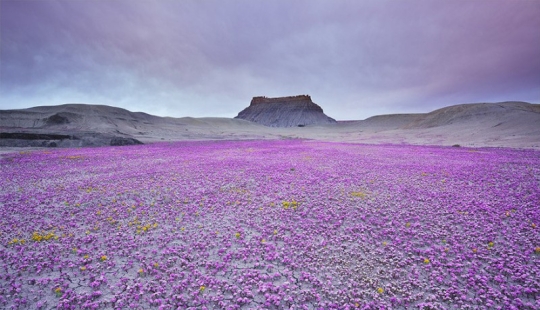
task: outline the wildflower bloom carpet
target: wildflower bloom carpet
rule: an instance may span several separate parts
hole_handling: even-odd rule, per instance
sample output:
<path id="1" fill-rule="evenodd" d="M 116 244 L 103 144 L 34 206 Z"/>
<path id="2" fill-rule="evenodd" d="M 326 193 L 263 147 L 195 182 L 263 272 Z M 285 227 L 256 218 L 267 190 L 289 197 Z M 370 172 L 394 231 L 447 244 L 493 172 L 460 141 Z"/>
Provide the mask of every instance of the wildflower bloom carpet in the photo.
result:
<path id="1" fill-rule="evenodd" d="M 532 150 L 459 148 L 418 146 L 343 144 L 290 140 L 280 141 L 177 142 L 135 146 L 53 150 L 7 154 L 0 159 L 0 307 L 27 309 L 124 309 L 161 308 L 234 309 L 269 308 L 318 309 L 443 308 L 535 309 L 540 308 L 540 152 Z"/>

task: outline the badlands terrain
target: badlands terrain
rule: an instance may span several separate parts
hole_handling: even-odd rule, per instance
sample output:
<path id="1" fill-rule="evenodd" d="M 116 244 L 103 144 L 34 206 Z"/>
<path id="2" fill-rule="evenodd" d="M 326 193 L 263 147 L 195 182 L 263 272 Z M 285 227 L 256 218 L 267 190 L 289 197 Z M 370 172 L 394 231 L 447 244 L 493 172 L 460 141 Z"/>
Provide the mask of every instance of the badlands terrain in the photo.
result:
<path id="1" fill-rule="evenodd" d="M 479 103 L 450 106 L 427 113 L 415 114 L 395 114 L 374 116 L 364 120 L 336 122 L 322 113 L 304 118 L 298 127 L 271 127 L 237 118 L 196 118 L 186 117 L 180 118 L 160 117 L 138 112 L 132 112 L 119 108 L 101 105 L 69 104 L 54 106 L 44 106 L 18 110 L 0 110 L 0 145 L 5 153 L 13 147 L 35 147 L 50 146 L 65 147 L 119 145 L 124 145 L 165 141 L 274 139 L 302 139 L 353 143 L 376 144 L 384 143 L 397 144 L 485 147 L 540 148 L 540 105 L 523 102 L 501 102 L 499 103 Z M 309 124 L 309 120 L 322 120 L 323 124 Z M 283 115 L 290 115 L 292 110 L 284 110 Z"/>

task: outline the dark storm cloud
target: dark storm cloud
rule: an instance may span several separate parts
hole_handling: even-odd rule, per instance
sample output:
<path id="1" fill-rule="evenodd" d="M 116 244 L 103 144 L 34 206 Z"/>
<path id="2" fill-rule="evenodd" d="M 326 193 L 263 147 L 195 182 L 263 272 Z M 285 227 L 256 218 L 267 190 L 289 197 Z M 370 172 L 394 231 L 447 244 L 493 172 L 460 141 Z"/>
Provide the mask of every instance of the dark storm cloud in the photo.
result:
<path id="1" fill-rule="evenodd" d="M 329 115 L 340 119 L 363 118 L 380 113 L 427 111 L 446 105 L 468 102 L 510 100 L 540 101 L 540 11 L 540 1 L 226 1 L 8 1 L 1 1 L 0 104 L 2 108 L 15 108 L 71 102 L 102 103 L 161 115 L 184 116 L 233 116 L 248 104 L 251 97 L 257 95 L 278 96 L 310 93 Z"/>

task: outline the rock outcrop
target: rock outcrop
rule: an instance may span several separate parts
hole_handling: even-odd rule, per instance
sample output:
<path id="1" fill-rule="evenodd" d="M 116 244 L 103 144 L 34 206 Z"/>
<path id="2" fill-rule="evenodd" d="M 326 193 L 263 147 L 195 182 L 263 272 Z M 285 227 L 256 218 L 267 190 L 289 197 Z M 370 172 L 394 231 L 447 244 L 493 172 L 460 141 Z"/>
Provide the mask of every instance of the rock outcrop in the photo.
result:
<path id="1" fill-rule="evenodd" d="M 313 103 L 309 95 L 294 96 L 273 98 L 261 97 L 254 97 L 251 102 L 250 106 L 239 113 L 235 118 L 243 119 L 270 127 L 302 127 L 310 125 L 319 125 L 333 123 L 337 121 L 325 115 L 322 108 L 318 105 Z"/>
<path id="2" fill-rule="evenodd" d="M 144 144 L 142 142 L 136 139 L 127 137 L 121 137 L 110 134 L 91 132 L 76 132 L 68 135 L 55 132 L 53 133 L 45 131 L 25 129 L 24 131 L 6 132 L 0 132 L 0 147 L 75 147 L 98 146 L 118 146 Z"/>

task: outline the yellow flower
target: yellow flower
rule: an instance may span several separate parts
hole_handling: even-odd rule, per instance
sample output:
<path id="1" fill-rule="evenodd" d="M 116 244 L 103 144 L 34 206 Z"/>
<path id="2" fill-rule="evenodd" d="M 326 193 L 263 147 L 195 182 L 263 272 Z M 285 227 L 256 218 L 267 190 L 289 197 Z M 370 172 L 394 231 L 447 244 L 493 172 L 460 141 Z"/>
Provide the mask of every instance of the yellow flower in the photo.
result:
<path id="1" fill-rule="evenodd" d="M 85 271 L 86 270 L 86 266 L 84 266 L 80 267 L 81 272 L 82 271 Z"/>
<path id="2" fill-rule="evenodd" d="M 411 225 L 410 221 L 409 223 L 408 221 L 405 225 L 406 227 L 410 227 Z"/>
<path id="3" fill-rule="evenodd" d="M 89 257 L 89 255 L 84 255 L 83 257 L 84 259 L 88 259 Z"/>
<path id="4" fill-rule="evenodd" d="M 358 191 L 353 192 L 349 193 L 352 195 L 350 196 L 357 197 L 362 198 L 362 199 L 366 197 L 367 195 L 365 193 Z"/>
<path id="5" fill-rule="evenodd" d="M 534 223 L 531 224 L 532 228 L 536 228 L 538 226 Z"/>
<path id="6" fill-rule="evenodd" d="M 262 238 L 261 243 L 265 243 L 266 241 L 267 240 L 263 239 Z"/>
<path id="7" fill-rule="evenodd" d="M 238 238 L 240 238 L 241 235 L 238 231 L 236 234 L 235 232 L 235 237 Z"/>
<path id="8" fill-rule="evenodd" d="M 535 249 L 535 253 L 540 254 L 540 247 L 536 247 Z"/>
<path id="9" fill-rule="evenodd" d="M 138 271 L 141 275 L 144 271 L 141 267 Z"/>
<path id="10" fill-rule="evenodd" d="M 473 253 L 477 253 L 477 248 L 473 248 L 472 252 L 473 250 Z"/>
<path id="11" fill-rule="evenodd" d="M 102 255 L 100 259 L 102 260 L 100 261 L 104 261 L 107 260 L 107 256 L 106 255 Z"/>
<path id="12" fill-rule="evenodd" d="M 382 287 L 378 287 L 380 288 L 377 288 L 377 292 L 380 294 L 381 294 L 385 291 L 384 290 Z"/>
<path id="13" fill-rule="evenodd" d="M 32 239 L 33 241 L 37 241 L 38 242 L 43 240 L 44 236 L 43 236 L 39 233 L 38 232 L 34 232 L 32 235 Z"/>
<path id="14" fill-rule="evenodd" d="M 58 298 L 59 297 L 62 295 L 62 289 L 59 287 L 54 290 Z"/>
<path id="15" fill-rule="evenodd" d="M 426 264 L 429 264 L 430 262 L 431 261 L 427 258 L 424 258 L 424 261 L 422 261 Z"/>
<path id="16" fill-rule="evenodd" d="M 382 244 L 384 245 L 382 246 L 386 246 L 387 244 L 387 242 L 385 240 Z"/>
<path id="17" fill-rule="evenodd" d="M 494 242 L 489 242 L 488 244 L 488 248 L 489 246 L 490 248 L 494 246 Z"/>
<path id="18" fill-rule="evenodd" d="M 154 263 L 154 267 L 157 268 L 159 267 L 159 265 L 156 261 L 156 263 Z"/>
<path id="19" fill-rule="evenodd" d="M 199 290 L 202 294 L 206 288 L 203 284 L 202 286 L 200 286 Z"/>
<path id="20" fill-rule="evenodd" d="M 277 235 L 278 231 L 276 230 L 274 230 L 273 234 L 276 235 Z"/>

